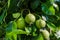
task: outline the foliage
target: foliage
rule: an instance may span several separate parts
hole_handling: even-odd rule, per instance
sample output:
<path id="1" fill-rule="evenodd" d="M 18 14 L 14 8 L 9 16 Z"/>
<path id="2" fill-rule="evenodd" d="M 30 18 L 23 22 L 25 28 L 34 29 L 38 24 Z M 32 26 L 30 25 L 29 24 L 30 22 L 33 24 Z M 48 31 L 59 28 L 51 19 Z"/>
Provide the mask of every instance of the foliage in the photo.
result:
<path id="1" fill-rule="evenodd" d="M 60 35 L 58 31 L 60 31 L 60 0 L 0 0 L 0 38 L 3 38 L 3 40 L 46 40 L 44 36 L 45 36 L 47 35 L 42 35 L 45 33 L 41 34 L 43 33 L 40 31 L 47 30 L 49 33 L 49 39 L 52 40 L 60 40 L 60 37 L 56 35 Z M 42 23 L 42 26 L 45 24 L 42 22 L 42 21 L 38 23 L 35 22 L 39 19 L 41 19 L 45 22 L 46 22 L 45 26 L 44 27 L 41 27 L 40 26 Z M 31 15 L 29 16 L 27 16 L 30 12 Z M 41 28 L 37 28 L 36 23 L 37 25 Z M 20 18 L 24 18 L 23 19 L 20 20 Z M 26 21 L 28 22 L 30 23 L 26 23 Z M 16 27 L 19 26 L 19 28 Z M 27 18 L 25 19 L 26 16 Z"/>

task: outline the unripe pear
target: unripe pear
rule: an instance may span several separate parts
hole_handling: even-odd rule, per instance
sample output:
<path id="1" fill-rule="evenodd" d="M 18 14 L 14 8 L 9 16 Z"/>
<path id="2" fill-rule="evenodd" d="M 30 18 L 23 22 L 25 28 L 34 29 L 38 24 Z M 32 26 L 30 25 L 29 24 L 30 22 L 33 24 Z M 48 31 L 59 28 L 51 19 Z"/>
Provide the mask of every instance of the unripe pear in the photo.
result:
<path id="1" fill-rule="evenodd" d="M 47 30 L 43 30 L 42 33 L 45 39 L 48 40 L 49 40 L 49 32 Z"/>
<path id="2" fill-rule="evenodd" d="M 25 26 L 25 22 L 24 18 L 19 18 L 16 23 L 17 23 L 17 28 L 23 29 Z"/>
<path id="3" fill-rule="evenodd" d="M 44 20 L 40 19 L 39 18 L 36 22 L 36 24 L 37 28 L 41 28 L 46 26 L 46 22 Z"/>
<path id="4" fill-rule="evenodd" d="M 30 13 L 26 15 L 25 19 L 26 23 L 30 24 L 34 23 L 36 18 L 35 17 L 33 14 Z"/>

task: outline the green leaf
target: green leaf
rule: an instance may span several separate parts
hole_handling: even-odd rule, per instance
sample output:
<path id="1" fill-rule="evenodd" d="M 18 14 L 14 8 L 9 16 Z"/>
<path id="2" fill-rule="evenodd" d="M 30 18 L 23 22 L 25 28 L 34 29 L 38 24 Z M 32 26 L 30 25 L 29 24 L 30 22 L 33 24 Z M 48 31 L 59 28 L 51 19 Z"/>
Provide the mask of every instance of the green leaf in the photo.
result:
<path id="1" fill-rule="evenodd" d="M 18 29 L 19 30 L 15 30 L 9 33 L 6 33 L 6 39 L 10 39 L 11 40 L 12 38 L 12 36 L 14 40 L 17 40 L 17 34 L 26 34 L 28 33 L 22 30 Z"/>
<path id="2" fill-rule="evenodd" d="M 50 15 L 55 15 L 55 8 L 54 10 L 53 6 L 48 7 L 46 4 L 42 4 L 42 10 L 45 14 Z"/>
<path id="3" fill-rule="evenodd" d="M 27 32 L 19 29 L 16 30 L 12 32 L 15 32 L 13 33 L 20 34 L 27 34 Z"/>
<path id="4" fill-rule="evenodd" d="M 31 7 L 32 9 L 36 9 L 39 5 L 39 0 L 37 0 L 31 3 Z"/>
<path id="5" fill-rule="evenodd" d="M 17 7 L 17 4 L 19 0 L 8 0 L 8 10 L 11 12 L 15 12 Z"/>
<path id="6" fill-rule="evenodd" d="M 57 18 L 57 20 L 60 20 L 60 13 L 58 13 L 55 15 Z"/>
<path id="7" fill-rule="evenodd" d="M 18 40 L 19 40 L 23 39 L 21 37 L 21 35 L 17 35 Z"/>
<path id="8" fill-rule="evenodd" d="M 32 27 L 25 27 L 25 31 L 27 32 L 27 35 L 30 34 L 32 29 L 30 28 Z"/>
<path id="9" fill-rule="evenodd" d="M 50 0 L 51 3 L 54 3 L 55 0 Z"/>
<path id="10" fill-rule="evenodd" d="M 12 40 L 11 35 L 12 34 L 7 34 L 6 33 L 5 38 L 4 40 Z"/>
<path id="11" fill-rule="evenodd" d="M 10 33 L 11 32 L 17 29 L 17 27 L 16 22 L 12 21 L 8 24 L 8 25 L 6 29 L 6 32 Z"/>
<path id="12" fill-rule="evenodd" d="M 49 27 L 52 31 L 56 31 L 56 27 L 53 23 L 49 22 L 47 22 L 47 23 L 48 29 Z"/>
<path id="13" fill-rule="evenodd" d="M 2 15 L 0 17 L 0 23 L 3 23 L 4 18 L 6 17 L 7 13 L 6 14 L 7 9 L 4 9 Z"/>
<path id="14" fill-rule="evenodd" d="M 5 39 L 10 40 L 14 40 L 12 39 L 17 40 L 17 34 L 13 32 L 9 33 L 6 33 L 6 35 Z"/>
<path id="15" fill-rule="evenodd" d="M 18 7 L 22 7 L 23 3 L 25 0 L 19 0 L 18 4 L 17 5 Z"/>
<path id="16" fill-rule="evenodd" d="M 15 40 L 17 40 L 17 33 L 13 33 L 15 32 L 16 29 L 17 31 L 17 26 L 15 21 L 11 21 L 8 25 L 6 29 L 6 39 L 8 40 L 12 40 L 12 35 L 14 39 Z"/>
<path id="17" fill-rule="evenodd" d="M 42 33 L 41 35 L 40 33 L 37 39 L 38 40 L 44 40 Z"/>
<path id="18" fill-rule="evenodd" d="M 51 6 L 50 5 L 49 10 L 52 14 L 53 15 L 55 15 L 55 10 L 53 6 Z"/>
<path id="19" fill-rule="evenodd" d="M 57 4 L 53 3 L 53 5 L 58 12 L 59 10 L 59 6 Z"/>
<path id="20" fill-rule="evenodd" d="M 12 25 L 13 23 L 12 28 L 13 32 L 15 30 L 17 30 L 17 25 L 15 21 L 13 21 Z"/>
<path id="21" fill-rule="evenodd" d="M 37 29 L 34 24 L 32 27 L 32 34 L 33 36 L 37 36 L 37 32 L 36 34 Z"/>
<path id="22" fill-rule="evenodd" d="M 56 24 L 57 28 L 56 30 L 60 30 L 60 20 L 58 20 Z"/>
<path id="23" fill-rule="evenodd" d="M 47 17 L 47 21 L 53 22 L 56 23 L 58 18 L 57 18 L 55 14 L 55 16 L 51 15 L 49 16 L 45 16 Z"/>
<path id="24" fill-rule="evenodd" d="M 12 0 L 8 0 L 8 9 L 10 5 L 10 1 Z"/>
<path id="25" fill-rule="evenodd" d="M 12 14 L 13 18 L 18 18 L 20 15 L 20 13 L 14 13 Z"/>
<path id="26" fill-rule="evenodd" d="M 17 34 L 15 32 L 13 36 L 14 40 L 17 40 Z"/>
<path id="27" fill-rule="evenodd" d="M 38 35 L 34 32 L 33 31 L 33 36 L 37 36 Z"/>

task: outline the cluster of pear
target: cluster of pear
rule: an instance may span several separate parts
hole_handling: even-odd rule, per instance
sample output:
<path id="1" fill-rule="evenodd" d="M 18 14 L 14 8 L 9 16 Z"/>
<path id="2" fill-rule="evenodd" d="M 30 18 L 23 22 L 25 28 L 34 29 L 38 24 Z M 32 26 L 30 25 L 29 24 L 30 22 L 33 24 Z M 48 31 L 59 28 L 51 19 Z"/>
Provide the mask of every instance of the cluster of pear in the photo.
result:
<path id="1" fill-rule="evenodd" d="M 45 27 L 46 25 L 46 24 L 45 20 L 41 19 L 41 18 L 37 20 L 36 19 L 35 15 L 34 15 L 31 13 L 30 13 L 25 16 L 25 20 L 23 17 L 19 18 L 16 22 L 17 22 L 17 28 L 23 29 L 24 28 L 25 28 L 27 22 L 27 24 L 31 24 L 35 23 L 37 28 L 39 28 L 40 29 Z M 49 32 L 47 30 L 43 30 L 42 33 L 45 39 L 48 39 L 49 37 Z M 25 22 L 26 22 L 26 23 L 25 24 Z"/>

